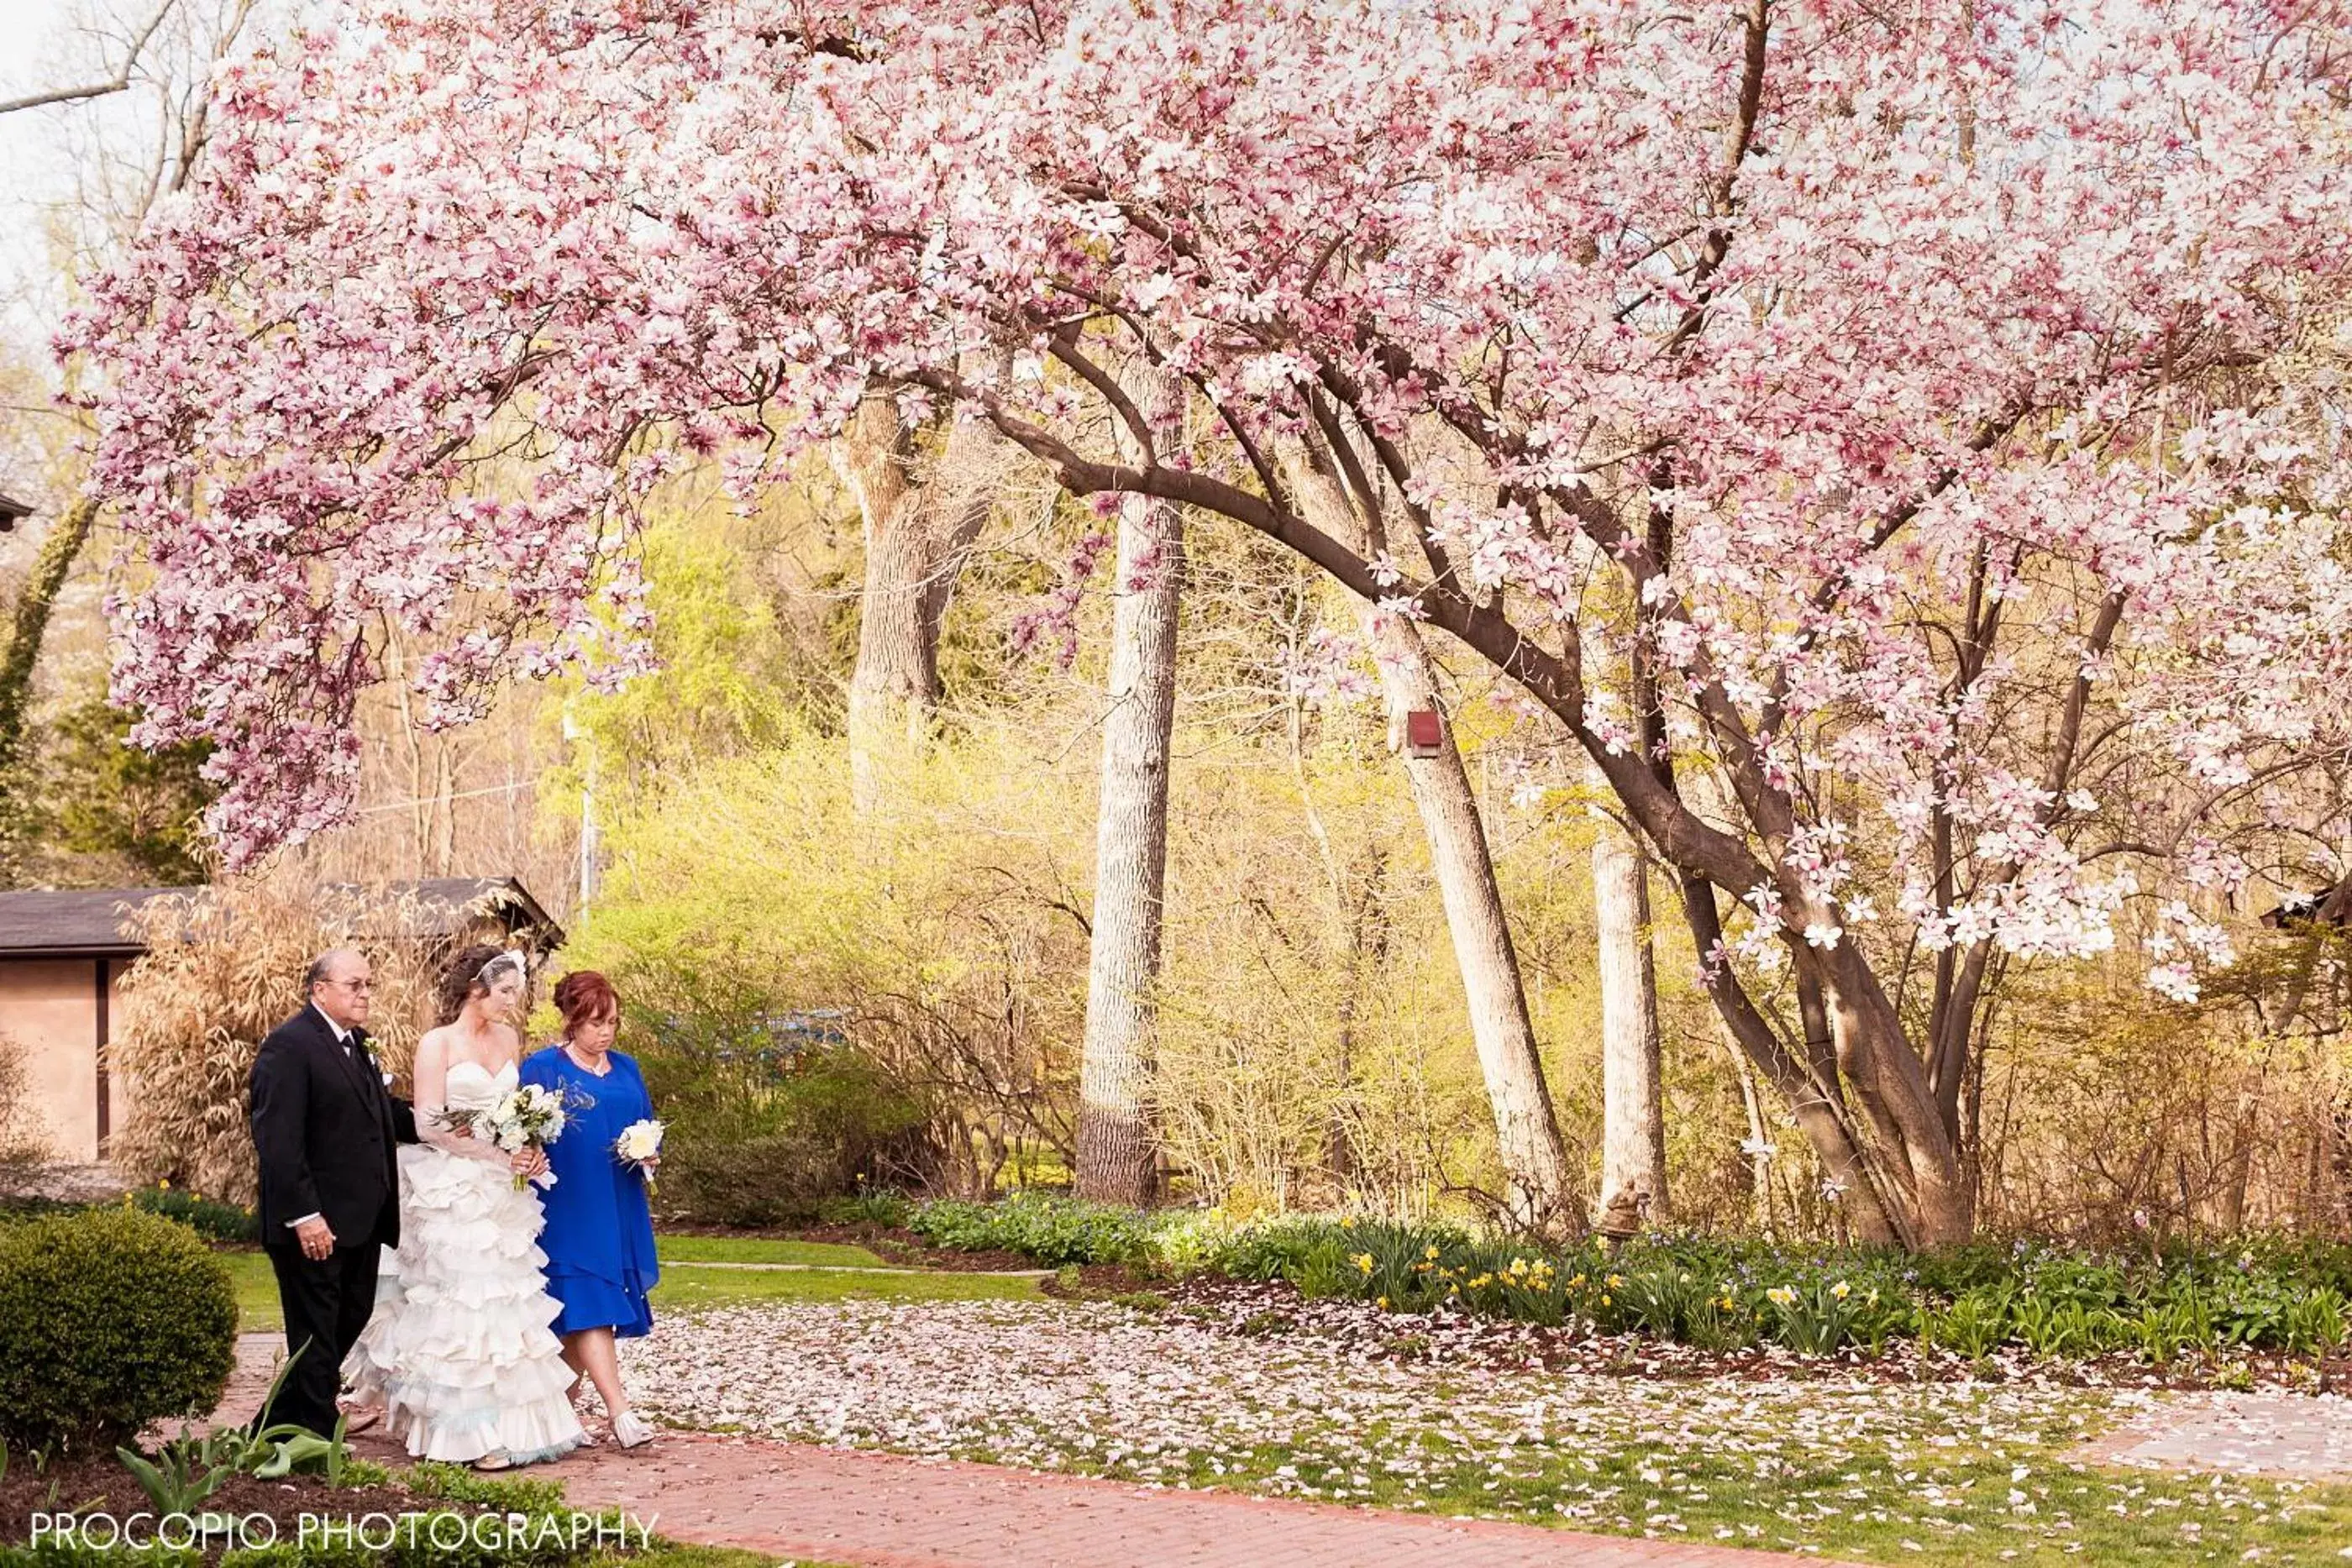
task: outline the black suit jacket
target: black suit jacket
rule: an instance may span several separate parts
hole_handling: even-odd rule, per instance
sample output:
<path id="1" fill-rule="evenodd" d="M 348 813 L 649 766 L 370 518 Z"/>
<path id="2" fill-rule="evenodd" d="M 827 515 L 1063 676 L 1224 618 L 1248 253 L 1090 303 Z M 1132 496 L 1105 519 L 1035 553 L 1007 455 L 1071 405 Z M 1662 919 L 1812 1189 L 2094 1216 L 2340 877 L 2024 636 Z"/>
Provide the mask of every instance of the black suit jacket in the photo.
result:
<path id="1" fill-rule="evenodd" d="M 258 1223 L 265 1246 L 293 1246 L 290 1222 L 311 1213 L 322 1214 L 341 1247 L 397 1244 L 399 1234 L 395 1149 L 398 1143 L 417 1141 L 411 1108 L 391 1095 L 367 1050 L 364 1030 L 353 1030 L 352 1050 L 346 1051 L 315 1006 L 307 1006 L 264 1040 L 250 1074 L 250 1121 L 259 1165 Z"/>

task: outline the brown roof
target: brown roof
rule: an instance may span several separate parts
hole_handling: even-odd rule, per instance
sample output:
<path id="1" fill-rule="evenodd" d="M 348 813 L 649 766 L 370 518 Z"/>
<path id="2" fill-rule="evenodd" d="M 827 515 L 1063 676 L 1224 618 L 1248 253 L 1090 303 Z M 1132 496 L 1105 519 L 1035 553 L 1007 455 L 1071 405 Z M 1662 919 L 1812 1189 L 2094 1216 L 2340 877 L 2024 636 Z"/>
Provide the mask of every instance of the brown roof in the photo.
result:
<path id="1" fill-rule="evenodd" d="M 146 949 L 131 918 L 160 898 L 205 894 L 209 888 L 203 885 L 0 893 L 0 957 L 135 956 Z M 562 946 L 563 931 L 519 882 L 510 878 L 441 878 L 388 883 L 384 889 L 407 914 L 401 935 L 422 938 L 459 934 L 469 917 L 496 912 L 513 931 L 531 933 L 533 946 L 542 951 Z M 338 884 L 338 891 L 358 891 L 348 884 Z"/>
<path id="2" fill-rule="evenodd" d="M 36 508 L 12 499 L 5 495 L 0 495 L 0 532 L 9 531 L 19 519 L 32 516 Z"/>

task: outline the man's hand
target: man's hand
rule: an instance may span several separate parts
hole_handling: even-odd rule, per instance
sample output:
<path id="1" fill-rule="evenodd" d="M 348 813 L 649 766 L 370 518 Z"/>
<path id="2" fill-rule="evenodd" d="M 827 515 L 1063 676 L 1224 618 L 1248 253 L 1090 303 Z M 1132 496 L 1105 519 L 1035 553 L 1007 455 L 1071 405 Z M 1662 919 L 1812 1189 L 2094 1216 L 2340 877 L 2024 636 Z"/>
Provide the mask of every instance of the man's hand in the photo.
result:
<path id="1" fill-rule="evenodd" d="M 548 1162 L 543 1150 L 537 1146 L 527 1146 L 510 1158 L 510 1168 L 515 1175 L 528 1178 L 547 1171 Z"/>
<path id="2" fill-rule="evenodd" d="M 322 1260 L 330 1256 L 335 1245 L 335 1236 L 323 1218 L 311 1218 L 295 1226 L 297 1239 L 305 1257 L 312 1260 Z"/>

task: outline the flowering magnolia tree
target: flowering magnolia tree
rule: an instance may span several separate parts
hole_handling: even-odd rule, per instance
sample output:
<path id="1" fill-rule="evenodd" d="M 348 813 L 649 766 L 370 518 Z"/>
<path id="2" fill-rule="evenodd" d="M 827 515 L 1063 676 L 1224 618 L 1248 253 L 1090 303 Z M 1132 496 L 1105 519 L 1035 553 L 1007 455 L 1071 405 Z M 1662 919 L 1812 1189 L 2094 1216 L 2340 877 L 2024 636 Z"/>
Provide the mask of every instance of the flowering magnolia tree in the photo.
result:
<path id="1" fill-rule="evenodd" d="M 2334 16 L 2249 0 L 1933 0 L 1895 11 L 1839 0 L 1690 9 L 1640 0 L 1105 0 L 805 5 L 761 0 L 348 0 L 340 19 L 221 74 L 210 162 L 64 337 L 103 371 L 97 474 L 142 563 L 118 612 L 117 700 L 142 706 L 147 742 L 214 738 L 226 847 L 244 857 L 333 820 L 353 777 L 350 716 L 393 623 L 436 639 L 422 685 L 441 720 L 463 720 L 493 676 L 586 659 L 615 679 L 641 656 L 633 509 L 664 476 L 712 458 L 747 497 L 880 388 L 919 418 L 948 399 L 994 424 L 1079 495 L 1146 494 L 1237 518 L 1488 662 L 1588 757 L 1673 877 L 1722 1019 L 1802 1125 L 1867 1236 L 1929 1245 L 1971 1228 L 1961 1091 L 2000 964 L 2108 949 L 2126 898 L 2242 879 L 2246 827 L 2289 824 L 2291 771 L 2331 745 L 2347 668 L 2341 435 L 2277 365 L 2326 341 L 2352 187 L 2340 148 Z M 1223 445 L 1165 453 L 1113 366 L 1139 356 L 1181 375 Z M 1344 528 L 1283 483 L 1300 450 L 1345 480 Z M 2222 940 L 2181 901 L 2169 909 L 2173 988 Z"/>

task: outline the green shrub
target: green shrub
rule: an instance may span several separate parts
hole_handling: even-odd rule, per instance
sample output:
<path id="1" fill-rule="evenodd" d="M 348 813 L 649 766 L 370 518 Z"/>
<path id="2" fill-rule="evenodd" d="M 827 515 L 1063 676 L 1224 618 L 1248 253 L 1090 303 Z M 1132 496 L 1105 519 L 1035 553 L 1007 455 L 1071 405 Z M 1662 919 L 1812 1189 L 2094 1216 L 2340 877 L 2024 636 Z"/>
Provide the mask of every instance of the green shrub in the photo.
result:
<path id="1" fill-rule="evenodd" d="M 1020 1253 L 1051 1268 L 1067 1264 L 1136 1264 L 1155 1258 L 1157 1239 L 1169 1222 L 1165 1217 L 1150 1212 L 1024 1192 L 992 1205 L 942 1201 L 927 1204 L 907 1218 L 908 1228 L 935 1245 L 968 1250 L 1006 1250 Z"/>
<path id="2" fill-rule="evenodd" d="M 184 1223 L 215 1242 L 250 1243 L 258 1241 L 258 1225 L 252 1211 L 160 1183 L 156 1186 L 134 1189 L 131 1196 L 135 1207 Z"/>
<path id="3" fill-rule="evenodd" d="M 718 1226 L 761 1227 L 803 1222 L 816 1216 L 835 1153 L 828 1141 L 789 1132 L 739 1140 L 722 1140 L 670 1131 L 665 1134 L 658 1203 L 660 1212 Z"/>
<path id="4" fill-rule="evenodd" d="M 816 1217 L 826 1224 L 849 1226 L 868 1225 L 895 1229 L 905 1227 L 915 1209 L 913 1201 L 894 1188 L 884 1186 L 841 1197 L 821 1199 L 815 1206 Z"/>
<path id="5" fill-rule="evenodd" d="M 108 1451 L 158 1418 L 207 1414 L 218 1400 L 232 1366 L 237 1310 L 229 1274 L 190 1228 L 125 1206 L 33 1219 L 0 1230 L 0 1437 L 15 1447 Z"/>
<path id="6" fill-rule="evenodd" d="M 663 1211 L 717 1225 L 760 1226 L 813 1218 L 825 1201 L 855 1187 L 880 1151 L 923 1126 L 924 1113 L 860 1055 L 847 1049 L 810 1050 L 791 1072 L 779 1073 L 757 1060 L 717 1054 L 723 1048 L 695 1049 L 677 1042 L 642 1060 L 656 1106 L 667 1125 L 659 1203 Z"/>
<path id="7" fill-rule="evenodd" d="M 2015 1286 L 2003 1281 L 1974 1284 L 1941 1310 L 1931 1310 L 1923 1314 L 1926 1336 L 1936 1345 L 1980 1362 L 2007 1339 L 2010 1330 L 2010 1309 Z"/>

